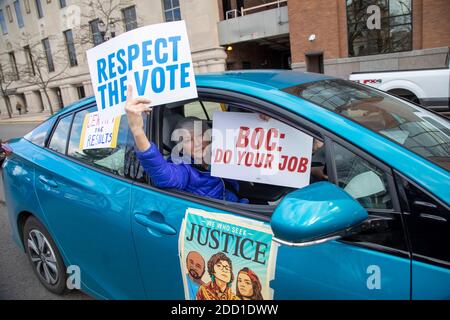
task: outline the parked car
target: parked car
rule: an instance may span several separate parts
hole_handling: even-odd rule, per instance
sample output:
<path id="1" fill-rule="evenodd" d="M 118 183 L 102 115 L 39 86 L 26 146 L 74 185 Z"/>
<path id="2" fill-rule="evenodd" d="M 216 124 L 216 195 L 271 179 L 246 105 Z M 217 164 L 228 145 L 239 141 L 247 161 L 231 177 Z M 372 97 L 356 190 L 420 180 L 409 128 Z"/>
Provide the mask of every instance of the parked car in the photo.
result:
<path id="1" fill-rule="evenodd" d="M 406 99 L 426 107 L 435 111 L 446 112 L 450 112 L 450 68 L 445 68 L 409 70 L 389 71 L 357 72 L 351 74 L 349 80 L 371 86 Z"/>
<path id="2" fill-rule="evenodd" d="M 300 193 L 290 188 L 242 181 L 239 196 L 249 199 L 249 204 L 227 202 L 175 190 L 156 188 L 147 178 L 135 156 L 133 140 L 124 115 L 121 120 L 116 149 L 79 150 L 84 115 L 97 109 L 94 97 L 88 98 L 63 109 L 24 137 L 8 141 L 9 154 L 3 165 L 3 179 L 10 222 L 15 242 L 27 255 L 40 282 L 52 292 L 63 293 L 68 275 L 65 268 L 76 265 L 81 272 L 81 290 L 98 299 L 185 299 L 179 253 L 179 235 L 187 208 L 221 213 L 231 217 L 246 217 L 257 224 L 272 225 L 275 239 L 279 244 L 271 287 L 274 291 L 274 299 L 450 299 L 450 124 L 446 118 L 376 89 L 348 81 L 317 74 L 270 70 L 227 72 L 197 76 L 198 99 L 154 107 L 145 122 L 147 134 L 164 155 L 168 155 L 173 145 L 171 134 L 176 122 L 185 117 L 195 115 L 209 121 L 214 110 L 258 112 L 279 120 L 323 142 L 321 158 L 315 151 L 313 156 L 325 173 L 322 179 L 311 178 L 311 184 Z M 364 222 L 354 221 L 355 208 L 364 208 Z"/>

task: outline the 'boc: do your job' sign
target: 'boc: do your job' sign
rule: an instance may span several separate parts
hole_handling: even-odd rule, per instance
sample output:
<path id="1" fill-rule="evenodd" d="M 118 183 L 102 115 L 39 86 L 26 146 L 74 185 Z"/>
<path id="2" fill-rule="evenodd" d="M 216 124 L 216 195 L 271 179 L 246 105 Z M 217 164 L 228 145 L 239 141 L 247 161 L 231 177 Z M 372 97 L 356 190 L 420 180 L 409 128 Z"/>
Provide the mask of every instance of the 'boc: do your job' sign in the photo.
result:
<path id="1" fill-rule="evenodd" d="M 93 87 L 99 112 L 105 112 L 112 115 L 120 115 L 124 113 L 124 106 L 126 99 L 127 84 L 133 85 L 133 97 L 144 96 L 152 101 L 151 105 L 158 105 L 197 97 L 197 93 L 193 67 L 186 27 L 184 21 L 171 22 L 146 26 L 125 33 L 87 51 L 87 58 Z"/>

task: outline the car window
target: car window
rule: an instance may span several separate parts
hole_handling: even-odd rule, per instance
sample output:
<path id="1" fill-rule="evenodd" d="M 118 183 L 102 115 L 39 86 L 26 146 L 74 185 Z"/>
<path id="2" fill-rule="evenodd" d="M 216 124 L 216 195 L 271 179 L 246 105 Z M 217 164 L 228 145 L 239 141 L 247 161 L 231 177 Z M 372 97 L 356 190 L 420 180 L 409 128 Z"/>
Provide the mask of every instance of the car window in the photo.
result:
<path id="1" fill-rule="evenodd" d="M 24 136 L 24 138 L 36 145 L 43 147 L 45 146 L 46 139 L 54 124 L 56 120 L 56 118 L 54 117 L 44 122 L 35 128 L 30 132 Z"/>
<path id="2" fill-rule="evenodd" d="M 393 209 L 393 204 L 386 173 L 381 169 L 340 145 L 334 143 L 334 156 L 336 168 L 337 182 L 338 186 L 342 188 L 360 203 L 364 207 L 368 209 Z"/>
<path id="3" fill-rule="evenodd" d="M 177 137 L 172 134 L 178 122 L 184 118 L 190 116 L 194 116 L 208 121 L 208 126 L 212 127 L 212 114 L 216 111 L 231 110 L 234 112 L 252 112 L 238 106 L 212 101 L 202 101 L 207 112 L 205 113 L 200 103 L 196 101 L 185 104 L 173 105 L 169 107 L 163 107 L 161 114 L 162 118 L 159 122 L 161 132 L 160 139 L 160 150 L 167 159 L 173 160 L 172 150 L 178 142 Z M 243 177 L 237 181 L 237 185 L 231 185 L 225 181 L 225 185 L 227 189 L 232 191 L 237 195 L 239 199 L 248 199 L 251 205 L 277 205 L 284 195 L 294 190 L 294 188 L 283 186 L 259 183 L 248 181 Z M 325 150 L 323 142 L 318 139 L 314 139 L 312 166 L 311 172 L 310 183 L 327 180 L 325 160 Z M 210 121 L 207 120 L 206 114 L 208 114 Z"/>
<path id="4" fill-rule="evenodd" d="M 409 235 L 413 253 L 416 258 L 427 258 L 430 260 L 438 260 L 445 263 L 447 267 L 450 266 L 450 252 L 448 245 L 450 242 L 450 210 L 427 194 L 418 187 L 403 177 L 397 176 L 397 179 L 404 191 L 406 197 L 405 220 Z"/>
<path id="5" fill-rule="evenodd" d="M 192 116 L 205 120 L 212 120 L 213 113 L 216 111 L 221 111 L 222 109 L 221 104 L 216 102 L 204 101 L 197 100 L 197 101 L 192 102 L 184 105 L 184 115 L 185 117 Z"/>
<path id="6" fill-rule="evenodd" d="M 49 143 L 48 148 L 52 150 L 60 153 L 65 155 L 69 131 L 73 116 L 70 115 L 60 119 L 56 126 Z"/>
<path id="7" fill-rule="evenodd" d="M 326 80 L 308 83 L 284 89 L 288 93 L 295 95 L 341 115 L 401 145 L 407 149 L 450 171 L 450 163 L 448 159 L 450 155 L 450 123 L 447 119 L 429 111 L 369 87 L 342 80 Z"/>
<path id="8" fill-rule="evenodd" d="M 125 156 L 127 151 L 128 135 L 129 128 L 128 127 L 128 123 L 125 115 L 121 117 L 116 148 L 104 148 L 84 150 L 79 150 L 80 138 L 83 124 L 86 114 L 97 110 L 96 106 L 79 112 L 75 114 L 69 141 L 68 152 L 68 156 L 72 157 L 86 163 L 120 176 L 124 176 L 124 172 Z"/>

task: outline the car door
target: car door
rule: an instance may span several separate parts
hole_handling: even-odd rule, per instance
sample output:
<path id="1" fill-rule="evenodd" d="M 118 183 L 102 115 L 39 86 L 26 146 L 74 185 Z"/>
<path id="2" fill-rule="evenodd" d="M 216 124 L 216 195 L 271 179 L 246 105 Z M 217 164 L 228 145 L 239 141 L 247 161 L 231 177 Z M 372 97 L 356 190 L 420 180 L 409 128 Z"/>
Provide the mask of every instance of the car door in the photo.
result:
<path id="1" fill-rule="evenodd" d="M 396 192 L 391 187 L 392 181 L 387 168 L 380 169 L 364 159 L 362 166 L 368 170 L 359 172 L 350 168 L 341 168 L 336 171 L 336 159 L 332 158 L 330 153 L 335 144 L 327 137 L 325 146 L 326 162 L 331 180 L 339 185 L 339 177 L 343 176 L 341 185 L 343 189 L 354 176 L 370 171 L 378 177 L 382 176 L 382 189 L 378 184 L 377 197 L 366 196 L 362 200 L 368 205 L 372 204 L 375 220 L 379 221 L 380 228 L 349 238 L 306 247 L 296 247 L 271 243 L 276 249 L 273 278 L 270 283 L 274 299 L 410 299 L 410 262 L 407 250 L 402 250 L 405 246 L 400 216 L 395 199 L 386 199 Z M 139 260 L 148 297 L 156 299 L 183 299 L 185 295 L 183 282 L 187 276 L 180 266 L 182 240 L 179 235 L 187 222 L 183 222 L 187 210 L 200 209 L 209 213 L 224 214 L 232 220 L 248 219 L 263 228 L 270 228 L 270 213 L 273 208 L 262 206 L 224 204 L 208 199 L 182 193 L 158 189 L 142 184 L 134 184 L 132 192 L 133 231 Z M 279 107 L 260 101 L 255 105 L 255 99 L 239 101 L 233 96 L 233 103 L 252 109 L 264 110 L 273 116 Z M 323 130 L 311 124 L 305 129 L 303 119 L 296 123 L 289 119 L 278 118 L 307 132 L 311 128 L 318 130 L 313 136 L 324 139 Z M 223 91 L 213 96 L 220 97 L 224 103 L 229 99 Z M 339 164 L 347 162 L 349 157 L 359 157 L 351 152 Z M 159 140 L 164 139 L 158 136 L 166 129 L 154 130 Z M 384 207 L 376 206 L 376 203 L 384 203 Z M 401 241 L 390 247 L 389 243 Z M 239 270 L 234 270 L 235 280 Z M 237 284 L 233 283 L 231 287 L 235 288 Z M 208 261 L 204 258 L 203 266 Z M 353 188 L 358 189 L 353 182 Z M 384 227 L 388 228 L 389 232 L 385 231 Z"/>
<path id="2" fill-rule="evenodd" d="M 325 144 L 327 156 L 327 171 L 329 179 L 355 198 L 368 212 L 373 222 L 367 230 L 360 230 L 355 234 L 341 239 L 307 247 L 280 246 L 278 250 L 276 277 L 272 284 L 275 291 L 275 298 L 284 299 L 410 299 L 410 259 L 403 226 L 401 212 L 398 205 L 393 178 L 389 168 L 346 142 L 334 137 L 339 143 L 327 138 Z"/>
<path id="3" fill-rule="evenodd" d="M 139 274 L 130 225 L 130 182 L 124 179 L 124 166 L 125 152 L 128 142 L 128 126 L 125 116 L 121 120 L 116 149 L 107 149 L 78 150 L 85 115 L 98 109 L 94 106 L 62 117 L 57 124 L 49 141 L 47 149 L 43 149 L 41 153 L 35 155 L 36 172 L 35 186 L 40 205 L 47 221 L 50 231 L 66 259 L 66 263 L 79 267 L 83 289 L 98 297 L 109 298 L 144 298 L 144 291 Z"/>
<path id="4" fill-rule="evenodd" d="M 399 173 L 396 173 L 396 179 L 401 196 L 404 215 L 410 241 L 412 254 L 412 299 L 422 300 L 425 299 L 434 299 L 439 300 L 450 299 L 450 252 L 448 245 L 450 242 L 450 210 L 448 206 L 412 181 Z"/>

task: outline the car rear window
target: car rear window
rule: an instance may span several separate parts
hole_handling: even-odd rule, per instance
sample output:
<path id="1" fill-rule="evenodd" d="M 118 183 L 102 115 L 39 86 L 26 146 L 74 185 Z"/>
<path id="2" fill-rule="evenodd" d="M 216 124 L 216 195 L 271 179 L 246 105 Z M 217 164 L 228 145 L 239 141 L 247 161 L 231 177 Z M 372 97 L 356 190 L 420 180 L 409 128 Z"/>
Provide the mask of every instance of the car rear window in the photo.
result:
<path id="1" fill-rule="evenodd" d="M 125 160 L 127 152 L 133 144 L 132 139 L 130 142 L 128 135 L 129 129 L 127 119 L 125 115 L 122 116 L 118 132 L 117 148 L 108 148 L 86 149 L 81 150 L 79 148 L 83 123 L 86 115 L 97 110 L 97 106 L 92 106 L 94 107 L 77 112 L 74 117 L 68 145 L 67 155 L 85 163 L 120 176 L 125 176 Z"/>
<path id="2" fill-rule="evenodd" d="M 411 151 L 427 159 L 450 172 L 450 120 L 412 104 L 401 100 L 369 87 L 338 79 L 332 79 L 308 83 L 283 89 L 286 92 L 309 101 L 345 117 L 401 145 Z"/>
<path id="3" fill-rule="evenodd" d="M 53 118 L 49 119 L 41 124 L 39 125 L 30 132 L 24 136 L 25 139 L 39 146 L 44 147 L 45 145 L 46 140 L 54 124 L 56 119 L 54 116 Z"/>

